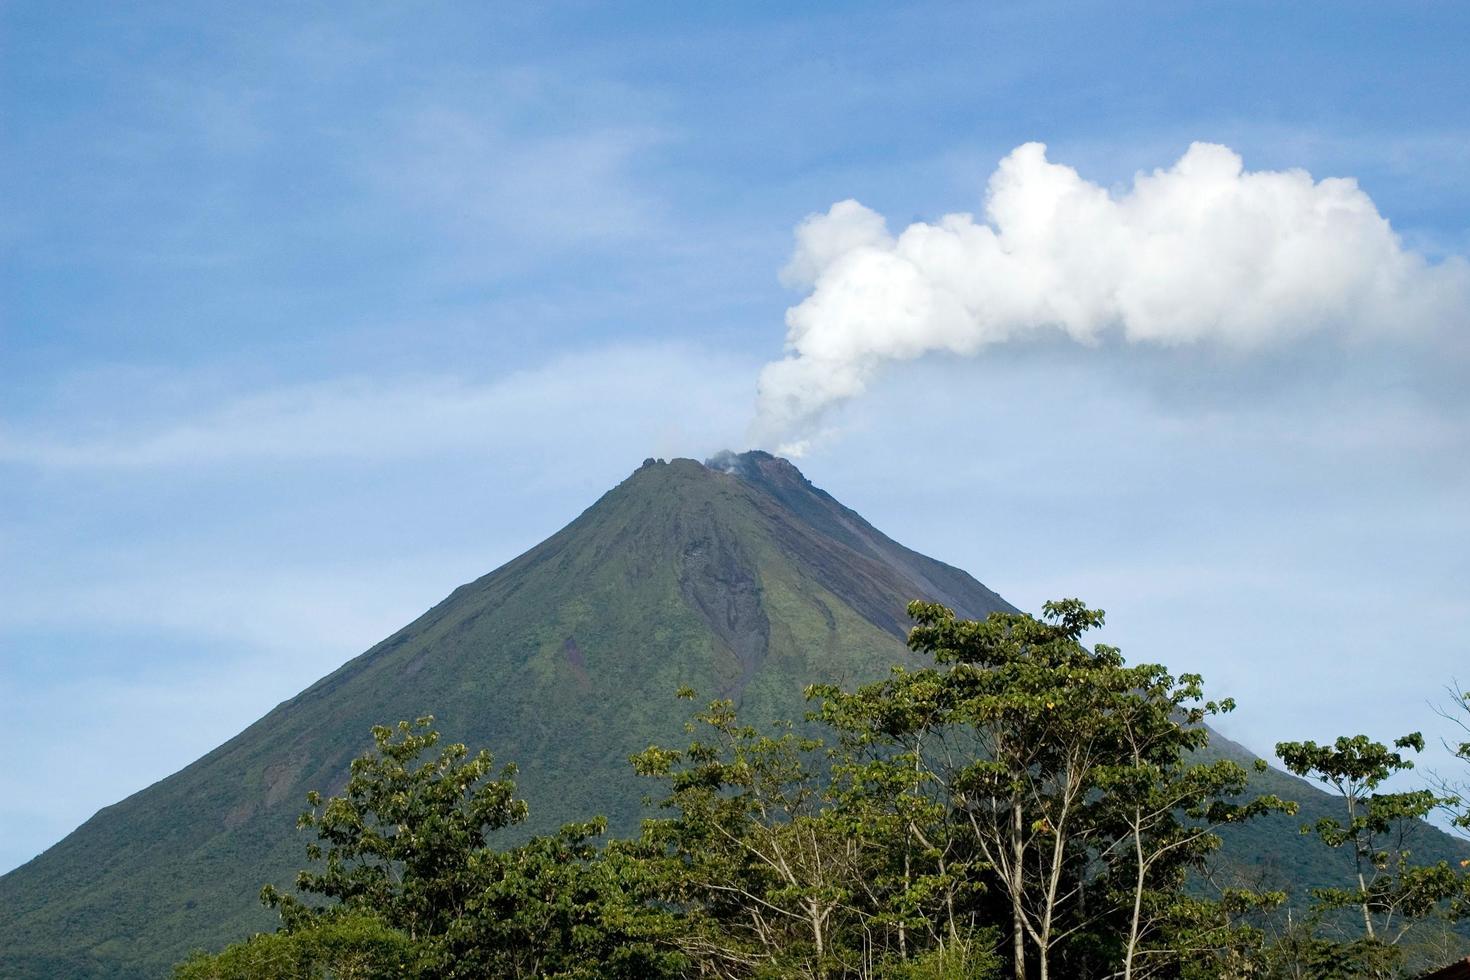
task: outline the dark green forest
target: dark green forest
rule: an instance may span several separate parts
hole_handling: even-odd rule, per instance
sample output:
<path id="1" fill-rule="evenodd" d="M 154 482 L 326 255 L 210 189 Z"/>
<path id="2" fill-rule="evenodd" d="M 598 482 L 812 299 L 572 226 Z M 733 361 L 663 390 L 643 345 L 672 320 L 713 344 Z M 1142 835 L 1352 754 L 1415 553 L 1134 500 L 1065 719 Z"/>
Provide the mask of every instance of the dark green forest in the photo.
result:
<path id="1" fill-rule="evenodd" d="M 745 722 L 731 700 L 678 691 L 693 704 L 685 739 L 635 754 L 625 778 L 642 782 L 652 814 L 632 837 L 611 837 L 601 816 L 526 838 L 529 805 L 518 795 L 516 767 L 458 743 L 444 744 L 430 717 L 379 727 L 338 794 L 309 793 L 300 821 L 305 860 L 292 891 L 265 885 L 261 899 L 279 915 L 279 928 L 177 965 L 177 979 L 417 977 L 1012 978 L 1409 978 L 1466 953 L 1461 925 L 1470 915 L 1470 861 L 1428 860 L 1414 850 L 1436 810 L 1466 828 L 1466 801 L 1443 781 L 1400 788 L 1425 740 L 1416 732 L 1383 743 L 1362 735 L 1276 746 L 1281 766 L 1324 787 L 1336 802 L 1308 813 L 1272 789 L 1286 783 L 1259 761 L 1251 768 L 1211 748 L 1207 719 L 1233 709 L 1230 699 L 1210 699 L 1200 676 L 1126 661 L 1117 647 L 1083 642 L 1104 616 L 1076 599 L 1049 603 L 1040 617 L 1004 611 L 971 621 L 936 603 L 911 603 L 913 660 L 873 683 L 808 687 L 806 716 L 760 726 Z M 1277 834 L 1308 835 L 1323 858 L 1305 877 L 1228 856 L 1245 842 L 1261 855 Z"/>

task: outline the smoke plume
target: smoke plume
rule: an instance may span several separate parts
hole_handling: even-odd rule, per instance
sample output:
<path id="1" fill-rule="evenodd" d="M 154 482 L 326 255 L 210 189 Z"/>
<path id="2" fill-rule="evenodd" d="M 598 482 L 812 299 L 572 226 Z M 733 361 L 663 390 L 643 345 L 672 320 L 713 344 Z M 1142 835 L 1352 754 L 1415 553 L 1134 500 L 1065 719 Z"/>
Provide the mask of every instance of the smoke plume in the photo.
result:
<path id="1" fill-rule="evenodd" d="M 850 199 L 802 222 L 782 281 L 808 294 L 787 312 L 787 356 L 764 367 L 760 377 L 756 440 L 799 456 L 828 409 L 862 393 L 885 363 L 942 351 L 965 356 L 1042 331 L 1058 331 L 1081 344 L 1212 344 L 1238 350 L 1260 349 L 1316 333 L 1332 332 L 1346 339 L 1459 326 L 1470 310 L 1470 265 L 1459 257 L 1435 265 L 1406 247 L 1353 179 L 1314 180 L 1305 170 L 1245 172 L 1240 156 L 1225 146 L 1196 142 L 1171 168 L 1136 174 L 1131 188 L 1117 194 L 1081 178 L 1074 169 L 1048 161 L 1044 144 L 1028 142 L 1005 156 L 989 180 L 983 221 L 962 213 L 911 225 L 893 237 L 881 215 Z"/>

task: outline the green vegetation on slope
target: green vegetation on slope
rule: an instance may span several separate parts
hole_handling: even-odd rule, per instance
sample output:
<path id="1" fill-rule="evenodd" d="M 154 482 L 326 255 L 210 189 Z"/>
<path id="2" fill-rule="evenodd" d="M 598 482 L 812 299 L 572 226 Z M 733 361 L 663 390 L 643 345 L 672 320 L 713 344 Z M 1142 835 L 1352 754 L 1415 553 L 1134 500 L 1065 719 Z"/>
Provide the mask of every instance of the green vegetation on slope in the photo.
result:
<path id="1" fill-rule="evenodd" d="M 522 834 L 543 833 L 591 813 L 605 814 L 614 833 L 634 831 L 643 790 L 625 778 L 628 755 L 679 737 L 683 722 L 669 695 L 683 685 L 734 700 L 751 723 L 802 716 L 807 684 L 855 685 L 884 676 L 892 663 L 921 664 L 906 648 L 906 603 L 914 598 L 936 599 L 966 618 L 1012 608 L 966 573 L 901 547 L 809 483 L 785 460 L 750 452 L 711 461 L 648 462 L 559 533 L 496 571 L 461 588 L 415 621 L 292 699 L 186 769 L 101 812 L 37 859 L 0 879 L 0 974 L 21 978 L 158 977 L 194 945 L 216 947 L 273 923 L 255 899 L 262 880 L 285 886 L 299 860 L 291 823 L 307 790 L 341 791 L 351 760 L 371 745 L 366 733 L 379 721 L 434 714 L 447 739 L 487 747 L 521 765 L 520 788 L 533 807 Z M 1331 881 L 1337 869 L 1308 840 L 1251 828 L 1240 832 L 1238 854 L 1265 855 L 1298 884 Z M 1277 773 L 1266 790 L 1303 801 L 1305 811 L 1330 801 L 1299 782 Z M 1445 850 L 1448 838 L 1432 837 L 1425 856 Z"/>

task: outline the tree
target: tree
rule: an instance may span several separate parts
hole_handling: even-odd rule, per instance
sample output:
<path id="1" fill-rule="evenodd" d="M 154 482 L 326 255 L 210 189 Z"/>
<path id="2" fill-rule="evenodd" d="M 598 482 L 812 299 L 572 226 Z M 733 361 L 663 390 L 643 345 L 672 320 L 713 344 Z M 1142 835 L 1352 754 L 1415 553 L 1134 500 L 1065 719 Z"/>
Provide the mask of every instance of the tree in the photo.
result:
<path id="1" fill-rule="evenodd" d="M 657 894 L 646 854 L 633 844 L 614 842 L 602 850 L 593 841 L 605 832 L 605 822 L 601 819 L 565 826 L 555 834 L 535 837 L 520 846 L 503 851 L 483 850 L 473 856 L 473 878 L 478 885 L 466 904 L 465 911 L 436 946 L 432 976 L 650 980 L 677 975 L 684 962 L 670 940 L 679 922 L 673 912 L 653 901 Z"/>
<path id="2" fill-rule="evenodd" d="M 1443 747 L 1461 762 L 1470 762 L 1470 695 L 1457 680 L 1448 685 L 1449 705 L 1434 705 L 1434 712 L 1460 729 L 1459 738 L 1453 741 L 1446 739 L 1441 740 Z M 1429 780 L 1440 796 L 1440 808 L 1449 819 L 1451 827 L 1463 837 L 1470 838 L 1470 783 L 1434 772 Z"/>
<path id="3" fill-rule="evenodd" d="M 1229 762 L 1191 767 L 1184 757 L 1205 743 L 1204 717 L 1229 706 L 1203 701 L 1197 676 L 1172 677 L 1159 665 L 1126 666 L 1116 647 L 1081 644 L 1083 633 L 1102 624 L 1103 614 L 1074 599 L 1045 604 L 1043 618 L 997 612 L 983 621 L 965 621 L 937 603 L 911 603 L 911 648 L 933 655 L 939 666 L 915 671 L 896 669 L 890 678 L 851 693 L 819 688 L 823 719 L 874 755 L 914 769 L 925 792 L 944 802 L 946 833 L 958 836 L 933 849 L 963 860 L 992 884 L 1007 904 L 1012 974 L 1023 979 L 1033 962 L 1043 980 L 1051 976 L 1060 956 L 1071 975 L 1102 975 L 1115 962 L 1124 976 L 1137 975 L 1143 939 L 1159 931 L 1187 873 L 1220 844 L 1212 828 L 1287 805 L 1276 799 L 1232 802 L 1245 785 L 1245 772 Z"/>
<path id="4" fill-rule="evenodd" d="M 1354 908 L 1361 915 L 1364 948 L 1382 947 L 1370 975 L 1389 976 L 1397 959 L 1395 947 L 1413 925 L 1435 914 L 1464 890 L 1461 876 L 1444 861 L 1426 867 L 1414 864 L 1409 843 L 1427 815 L 1450 801 L 1428 789 L 1381 793 L 1380 786 L 1393 775 L 1415 768 L 1403 751 L 1422 752 L 1425 744 L 1422 735 L 1416 731 L 1395 740 L 1392 748 L 1361 735 L 1339 737 L 1329 746 L 1310 741 L 1278 743 L 1276 753 L 1288 770 L 1299 776 L 1314 779 L 1332 788 L 1343 802 L 1343 817 L 1324 817 L 1301 831 L 1314 834 L 1328 847 L 1347 850 L 1352 860 L 1354 887 L 1313 889 L 1319 914 Z"/>
<path id="5" fill-rule="evenodd" d="M 660 806 L 672 816 L 645 822 L 644 842 L 661 854 L 667 898 L 685 913 L 675 940 L 704 974 L 726 978 L 785 977 L 924 978 L 989 976 L 996 965 L 993 932 L 977 923 L 939 925 L 939 910 L 976 886 L 940 870 L 940 862 L 910 829 L 926 824 L 934 815 L 910 794 L 911 781 L 902 768 L 876 769 L 781 722 L 770 735 L 739 722 L 731 701 L 718 699 L 696 714 L 689 730 L 696 736 L 685 749 L 653 747 L 633 758 L 637 771 L 669 785 Z"/>
<path id="6" fill-rule="evenodd" d="M 232 946 L 216 956 L 197 956 L 178 968 L 185 980 L 232 980 L 236 977 L 470 977 L 655 978 L 675 975 L 681 962 L 662 939 L 672 913 L 651 903 L 641 864 L 626 848 L 596 846 L 606 824 L 599 818 L 502 850 L 491 846 L 494 833 L 525 820 L 528 806 L 515 796 L 514 765 L 496 770 L 489 752 L 471 753 L 460 743 L 440 747 L 440 736 L 427 718 L 373 728 L 374 748 L 354 761 L 344 794 L 325 800 L 314 791 L 298 824 L 316 835 L 306 850 L 312 866 L 297 875 L 297 886 L 311 901 L 265 886 L 262 900 L 280 911 L 282 930 Z"/>
<path id="7" fill-rule="evenodd" d="M 917 971 L 966 963 L 971 970 L 993 960 L 995 901 L 983 883 L 984 861 L 955 825 L 956 815 L 939 792 L 923 764 L 922 752 L 894 745 L 866 728 L 841 708 L 862 703 L 843 699 L 837 689 L 814 686 L 807 691 L 810 699 L 822 699 L 822 710 L 815 715 L 838 729 L 838 744 L 831 752 L 833 799 L 852 835 L 869 841 L 859 885 L 865 910 L 864 935 L 866 945 L 888 961 L 893 975 L 923 975 Z"/>
<path id="8" fill-rule="evenodd" d="M 473 871 L 473 855 L 489 847 L 489 833 L 522 822 L 529 812 L 525 802 L 515 797 L 515 765 L 506 765 L 496 775 L 492 756 L 484 749 L 472 757 L 462 743 L 446 745 L 428 759 L 419 759 L 439 746 L 440 736 L 428 715 L 412 723 L 400 721 L 395 729 L 376 725 L 372 730 L 375 749 L 352 761 L 344 794 L 324 801 L 319 792 L 308 793 L 309 810 L 300 816 L 297 827 L 314 831 L 318 840 L 307 845 L 308 860 L 326 862 L 322 870 L 305 869 L 296 876 L 297 888 L 345 906 L 374 912 L 416 941 L 445 934 L 463 913 L 478 883 Z M 312 911 L 326 911 L 321 904 L 312 909 L 267 885 L 261 894 L 266 904 L 279 909 L 288 928 Z"/>
<path id="9" fill-rule="evenodd" d="M 1240 917 L 1281 903 L 1284 894 L 1227 890 L 1216 903 L 1185 892 L 1189 874 L 1200 870 L 1222 844 L 1216 830 L 1272 812 L 1295 812 L 1297 806 L 1274 796 L 1246 797 L 1250 774 L 1233 760 L 1195 761 L 1208 742 L 1205 719 L 1234 709 L 1234 701 L 1204 701 L 1201 676 L 1188 674 L 1175 678 L 1158 668 L 1146 667 L 1132 673 L 1139 686 L 1116 703 L 1111 720 L 1121 737 L 1122 758 L 1101 768 L 1096 785 L 1102 794 L 1104 819 L 1115 823 L 1104 835 L 1122 843 L 1108 846 L 1103 856 L 1110 869 L 1115 898 L 1125 909 L 1125 937 L 1120 974 L 1127 980 L 1147 976 L 1159 970 L 1202 957 L 1219 971 L 1218 955 L 1233 955 L 1241 940 Z M 1257 759 L 1257 771 L 1265 770 L 1265 762 Z"/>
<path id="10" fill-rule="evenodd" d="M 319 917 L 293 931 L 258 934 L 215 955 L 197 953 L 175 968 L 174 980 L 259 980 L 266 977 L 276 980 L 370 980 L 411 975 L 417 968 L 418 952 L 413 942 L 403 933 L 386 926 L 378 917 L 362 913 L 346 913 Z"/>
<path id="11" fill-rule="evenodd" d="M 815 757 L 821 744 L 786 731 L 771 737 L 739 723 L 731 701 L 718 699 L 696 714 L 689 731 L 698 735 L 684 750 L 653 746 L 633 757 L 635 772 L 668 782 L 668 794 L 659 804 L 674 816 L 646 821 L 643 839 L 663 855 L 667 896 L 685 909 L 685 927 L 677 942 L 704 970 L 717 977 L 735 978 L 777 974 L 825 979 L 844 958 L 834 942 L 857 881 L 857 840 L 845 837 L 824 804 L 823 775 Z"/>

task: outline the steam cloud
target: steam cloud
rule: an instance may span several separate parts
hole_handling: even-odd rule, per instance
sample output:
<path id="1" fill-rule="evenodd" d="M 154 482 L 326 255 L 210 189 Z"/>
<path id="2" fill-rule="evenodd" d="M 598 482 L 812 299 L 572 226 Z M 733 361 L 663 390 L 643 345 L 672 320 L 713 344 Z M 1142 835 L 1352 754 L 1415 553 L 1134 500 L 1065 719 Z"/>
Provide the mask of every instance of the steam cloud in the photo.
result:
<path id="1" fill-rule="evenodd" d="M 1470 265 L 1459 257 L 1434 265 L 1405 246 L 1352 178 L 1314 181 L 1306 171 L 1247 172 L 1229 147 L 1196 142 L 1170 169 L 1136 174 L 1132 188 L 1119 196 L 1081 178 L 1073 168 L 1047 161 L 1045 145 L 1028 142 L 1005 156 L 989 181 L 984 220 L 958 213 L 890 235 L 882 216 L 850 199 L 802 222 L 782 281 L 810 293 L 786 314 L 788 356 L 763 368 L 759 386 L 755 439 L 789 455 L 801 455 L 826 410 L 863 392 L 883 364 L 940 350 L 970 357 L 984 348 L 1051 329 L 1089 346 L 1117 336 L 1129 343 L 1168 345 L 1210 343 L 1237 350 L 1259 349 L 1327 330 L 1348 338 L 1440 329 L 1459 325 L 1470 309 Z"/>

